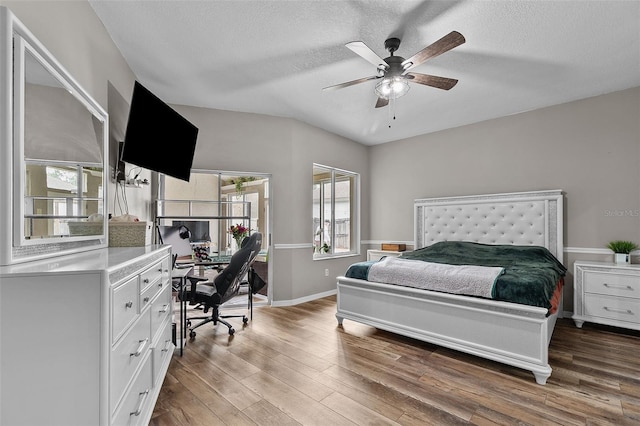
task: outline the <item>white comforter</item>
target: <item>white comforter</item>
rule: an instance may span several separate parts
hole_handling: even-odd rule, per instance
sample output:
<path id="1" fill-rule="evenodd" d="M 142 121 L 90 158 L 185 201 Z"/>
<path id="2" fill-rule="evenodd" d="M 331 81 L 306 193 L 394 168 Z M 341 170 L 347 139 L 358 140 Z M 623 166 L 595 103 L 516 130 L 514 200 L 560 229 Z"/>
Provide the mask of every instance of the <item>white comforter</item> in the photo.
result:
<path id="1" fill-rule="evenodd" d="M 498 277 L 505 272 L 503 267 L 489 267 L 470 265 L 453 265 L 390 257 L 385 257 L 371 266 L 368 273 L 368 280 L 377 282 L 407 286 L 456 294 L 461 294 L 491 298 L 492 289 Z"/>

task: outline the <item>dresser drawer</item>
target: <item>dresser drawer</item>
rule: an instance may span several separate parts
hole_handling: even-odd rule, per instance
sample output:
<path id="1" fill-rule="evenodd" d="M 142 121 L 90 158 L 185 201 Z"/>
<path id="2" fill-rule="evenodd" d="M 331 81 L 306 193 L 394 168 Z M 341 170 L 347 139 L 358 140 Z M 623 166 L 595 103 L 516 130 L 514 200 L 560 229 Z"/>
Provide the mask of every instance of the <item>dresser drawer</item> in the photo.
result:
<path id="1" fill-rule="evenodd" d="M 111 384 L 110 389 L 110 400 L 112 404 L 116 404 L 120 399 L 127 385 L 131 380 L 136 370 L 147 354 L 151 345 L 150 326 L 150 312 L 145 310 L 144 314 L 140 315 L 137 321 L 114 347 L 111 352 L 110 375 Z"/>
<path id="2" fill-rule="evenodd" d="M 152 284 L 162 279 L 164 275 L 165 278 L 169 271 L 164 272 L 166 268 L 164 260 L 153 265 L 145 270 L 140 274 L 141 284 L 141 289 L 143 290 L 147 288 Z"/>
<path id="3" fill-rule="evenodd" d="M 151 408 L 152 378 L 152 361 L 151 356 L 146 356 L 141 369 L 123 399 L 112 419 L 111 425 L 125 425 L 130 426 L 144 424 L 145 417 L 148 417 L 148 412 Z"/>
<path id="4" fill-rule="evenodd" d="M 151 307 L 151 335 L 154 339 L 163 322 L 170 317 L 172 308 L 171 297 L 172 297 L 171 290 L 168 285 L 153 301 Z"/>
<path id="5" fill-rule="evenodd" d="M 589 294 L 585 294 L 584 313 L 587 316 L 597 317 L 640 324 L 640 305 L 637 300 L 617 297 Z"/>
<path id="6" fill-rule="evenodd" d="M 139 299 L 138 276 L 135 277 L 112 289 L 112 303 L 111 307 L 112 311 L 111 315 L 112 319 L 112 338 L 111 342 L 115 343 L 129 325 L 133 323 L 137 317 L 139 312 Z"/>
<path id="7" fill-rule="evenodd" d="M 174 346 L 172 342 L 172 326 L 171 321 L 167 319 L 162 325 L 162 328 L 158 337 L 156 345 L 152 349 L 152 353 L 153 361 L 152 365 L 153 369 L 153 386 L 157 387 L 161 386 L 165 375 L 160 375 L 161 370 L 167 359 L 172 357 Z"/>
<path id="8" fill-rule="evenodd" d="M 144 310 L 146 306 L 148 306 L 156 296 L 162 288 L 163 284 L 160 279 L 153 283 L 141 292 L 140 297 L 140 311 Z"/>
<path id="9" fill-rule="evenodd" d="M 604 272 L 584 271 L 584 292 L 589 293 L 636 298 L 640 298 L 640 276 L 636 275 L 626 275 L 619 273 L 608 273 Z"/>

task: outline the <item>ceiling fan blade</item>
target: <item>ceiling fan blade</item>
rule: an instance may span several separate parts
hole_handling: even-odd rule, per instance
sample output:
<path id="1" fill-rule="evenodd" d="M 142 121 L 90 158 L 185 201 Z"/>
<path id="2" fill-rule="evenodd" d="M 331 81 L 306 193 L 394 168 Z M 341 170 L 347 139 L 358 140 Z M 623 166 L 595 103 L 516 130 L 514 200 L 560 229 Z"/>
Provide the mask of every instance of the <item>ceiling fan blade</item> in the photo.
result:
<path id="1" fill-rule="evenodd" d="M 378 108 L 383 107 L 388 105 L 389 101 L 388 99 L 381 98 L 379 97 L 376 103 L 375 108 Z"/>
<path id="2" fill-rule="evenodd" d="M 380 78 L 381 77 L 375 76 L 371 76 L 369 77 L 361 78 L 359 79 L 343 83 L 331 86 L 325 87 L 321 90 L 334 90 L 347 87 L 364 82 Z"/>
<path id="3" fill-rule="evenodd" d="M 458 80 L 450 78 L 410 72 L 405 75 L 410 79 L 409 81 L 445 90 L 448 90 L 452 88 L 457 84 Z"/>
<path id="4" fill-rule="evenodd" d="M 384 68 L 388 68 L 388 64 L 378 55 L 365 44 L 360 41 L 354 41 L 344 45 L 358 55 L 377 67 L 383 66 Z"/>
<path id="5" fill-rule="evenodd" d="M 433 43 L 403 62 L 401 66 L 405 67 L 405 72 L 410 69 L 423 63 L 428 59 L 435 57 L 452 49 L 464 43 L 465 39 L 463 35 L 456 31 L 452 31 L 452 32 Z"/>

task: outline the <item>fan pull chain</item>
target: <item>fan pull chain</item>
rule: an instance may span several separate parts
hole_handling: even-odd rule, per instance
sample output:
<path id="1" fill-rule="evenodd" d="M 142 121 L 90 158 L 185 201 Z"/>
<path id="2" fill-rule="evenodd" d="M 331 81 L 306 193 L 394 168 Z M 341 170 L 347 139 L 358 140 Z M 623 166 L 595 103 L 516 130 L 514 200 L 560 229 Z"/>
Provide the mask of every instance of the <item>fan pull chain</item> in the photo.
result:
<path id="1" fill-rule="evenodd" d="M 388 113 L 389 121 L 388 128 L 392 128 L 391 127 L 392 120 L 396 120 L 395 109 L 395 97 L 391 96 L 389 99 L 389 115 Z"/>

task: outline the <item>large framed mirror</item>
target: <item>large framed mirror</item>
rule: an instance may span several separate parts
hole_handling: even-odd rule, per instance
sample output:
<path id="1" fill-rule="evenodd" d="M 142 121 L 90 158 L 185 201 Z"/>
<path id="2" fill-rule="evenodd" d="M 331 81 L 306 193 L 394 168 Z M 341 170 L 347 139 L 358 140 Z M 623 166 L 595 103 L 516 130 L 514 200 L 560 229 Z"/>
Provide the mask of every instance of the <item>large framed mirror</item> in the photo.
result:
<path id="1" fill-rule="evenodd" d="M 14 18 L 3 23 L 12 25 L 12 56 L 3 55 L 3 60 L 11 60 L 9 75 L 3 77 L 10 81 L 10 109 L 12 113 L 12 141 L 1 141 L 12 144 L 12 182 L 10 191 L 12 208 L 10 230 L 4 229 L 2 233 L 11 234 L 10 247 L 3 242 L 0 265 L 8 264 L 107 246 L 106 192 L 108 184 L 108 117 L 106 112 L 94 101 L 31 33 Z"/>

